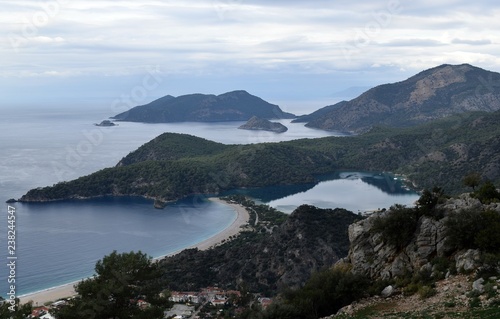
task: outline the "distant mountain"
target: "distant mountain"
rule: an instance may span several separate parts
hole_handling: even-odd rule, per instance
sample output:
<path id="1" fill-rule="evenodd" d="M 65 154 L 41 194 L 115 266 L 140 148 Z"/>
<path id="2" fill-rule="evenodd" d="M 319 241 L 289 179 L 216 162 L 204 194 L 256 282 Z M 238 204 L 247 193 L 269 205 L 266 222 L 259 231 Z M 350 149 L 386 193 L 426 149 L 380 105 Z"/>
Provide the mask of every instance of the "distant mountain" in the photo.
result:
<path id="1" fill-rule="evenodd" d="M 239 127 L 239 129 L 252 130 L 260 130 L 269 131 L 277 133 L 281 133 L 285 132 L 289 129 L 288 128 L 282 124 L 277 122 L 272 122 L 266 119 L 263 119 L 255 116 L 250 119 L 244 124 Z"/>
<path id="2" fill-rule="evenodd" d="M 190 121 L 197 122 L 236 121 L 247 121 L 253 116 L 270 119 L 295 118 L 294 114 L 283 112 L 278 105 L 271 104 L 258 97 L 252 95 L 245 91 L 240 90 L 218 95 L 193 94 L 174 97 L 169 95 L 156 100 L 148 104 L 135 107 L 128 111 L 118 114 L 112 118 L 116 120 L 123 121 L 153 123 L 182 122 L 186 122 Z"/>
<path id="3" fill-rule="evenodd" d="M 342 101 L 332 105 L 330 105 L 322 108 L 312 113 L 307 115 L 303 115 L 298 117 L 291 122 L 295 123 L 307 123 L 316 119 L 324 116 L 328 116 L 329 113 L 338 108 L 348 103 L 350 103 L 346 101 Z"/>
<path id="4" fill-rule="evenodd" d="M 466 64 L 461 65 L 442 65 L 422 72 L 404 81 L 396 83 L 381 85 L 371 89 L 354 99 L 347 102 L 341 102 L 332 106 L 328 106 L 304 117 L 308 122 L 306 126 L 314 128 L 352 132 L 358 133 L 367 131 L 375 125 L 384 125 L 396 127 L 407 127 L 456 114 L 471 111 L 493 111 L 500 110 L 500 73 L 492 72 Z"/>

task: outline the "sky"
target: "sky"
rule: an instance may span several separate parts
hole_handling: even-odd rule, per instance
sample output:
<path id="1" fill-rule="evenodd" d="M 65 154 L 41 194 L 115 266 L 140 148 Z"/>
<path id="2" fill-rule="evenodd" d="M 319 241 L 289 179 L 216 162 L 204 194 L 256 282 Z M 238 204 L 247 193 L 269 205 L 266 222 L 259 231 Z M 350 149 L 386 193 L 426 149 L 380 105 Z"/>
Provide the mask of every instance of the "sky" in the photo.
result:
<path id="1" fill-rule="evenodd" d="M 176 96 L 193 93 L 219 94 L 242 89 L 280 106 L 286 111 L 302 114 L 356 95 L 369 88 L 380 84 L 401 81 L 423 70 L 443 64 L 470 64 L 493 71 L 500 71 L 500 3 L 496 0 L 383 0 L 332 1 L 322 0 L 183 0 L 104 1 L 88 0 L 0 1 L 0 107 L 45 107 L 51 105 L 66 107 L 97 107 L 109 110 L 112 115 L 168 94 Z"/>

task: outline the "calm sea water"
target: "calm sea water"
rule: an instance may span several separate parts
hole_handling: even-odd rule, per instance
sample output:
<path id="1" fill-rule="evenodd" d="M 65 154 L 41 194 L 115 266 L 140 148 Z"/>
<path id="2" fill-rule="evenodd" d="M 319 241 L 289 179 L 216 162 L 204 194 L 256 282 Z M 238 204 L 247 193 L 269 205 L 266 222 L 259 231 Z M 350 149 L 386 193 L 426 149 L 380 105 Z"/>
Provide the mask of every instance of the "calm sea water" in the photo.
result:
<path id="1" fill-rule="evenodd" d="M 95 261 L 115 250 L 122 251 L 141 250 L 154 257 L 171 253 L 195 244 L 217 233 L 229 225 L 235 219 L 235 212 L 226 206 L 209 202 L 200 198 L 188 198 L 168 206 L 165 210 L 155 210 L 150 201 L 137 198 L 103 198 L 89 201 L 69 201 L 45 204 L 26 204 L 16 203 L 17 251 L 16 286 L 18 295 L 29 293 L 74 281 L 92 275 Z M 280 121 L 290 129 L 284 134 L 240 130 L 236 129 L 243 122 L 158 124 L 120 123 L 117 127 L 101 128 L 91 125 L 112 115 L 107 110 L 91 109 L 46 109 L 5 110 L 0 120 L 1 129 L 0 141 L 0 202 L 4 203 L 8 198 L 18 198 L 32 188 L 54 184 L 60 181 L 73 179 L 116 164 L 123 157 L 141 145 L 164 132 L 186 133 L 228 144 L 284 141 L 300 138 L 315 138 L 336 134 L 307 128 L 300 124 L 292 124 L 289 120 Z M 357 178 L 343 175 L 328 177 L 325 181 L 316 185 L 303 185 L 260 190 L 265 193 L 274 193 L 273 197 L 263 198 L 256 189 L 251 195 L 287 212 L 304 202 L 322 207 L 344 207 L 357 211 L 391 205 L 404 195 L 409 202 L 414 194 L 400 194 L 398 190 L 388 192 L 368 182 L 369 177 Z M 3 204 L 0 222 L 1 241 L 0 256 L 3 265 L 7 260 L 7 204 Z M 4 265 L 0 270 L 0 295 L 6 297 L 8 269 Z M 379 191 L 386 195 L 383 200 L 366 201 L 371 197 L 376 198 Z"/>
<path id="2" fill-rule="evenodd" d="M 324 176 L 320 182 L 313 184 L 281 186 L 275 186 L 253 189 L 234 190 L 227 193 L 239 193 L 252 197 L 258 202 L 264 203 L 286 213 L 290 213 L 303 203 L 323 208 L 344 208 L 356 212 L 365 213 L 399 204 L 413 206 L 419 195 L 415 192 L 406 188 L 402 180 L 386 173 L 375 172 L 343 171 L 329 176 Z"/>

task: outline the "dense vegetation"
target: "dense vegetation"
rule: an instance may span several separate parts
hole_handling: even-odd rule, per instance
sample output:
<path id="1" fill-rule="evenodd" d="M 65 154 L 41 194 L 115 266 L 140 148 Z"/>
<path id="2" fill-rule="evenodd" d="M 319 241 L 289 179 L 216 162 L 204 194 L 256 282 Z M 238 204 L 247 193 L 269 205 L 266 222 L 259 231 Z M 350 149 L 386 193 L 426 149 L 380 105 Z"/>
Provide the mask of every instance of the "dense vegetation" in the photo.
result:
<path id="1" fill-rule="evenodd" d="M 162 289 L 159 280 L 161 275 L 160 268 L 146 255 L 140 252 L 132 252 L 119 254 L 115 251 L 97 262 L 95 268 L 96 275 L 92 278 L 84 280 L 76 285 L 77 298 L 73 299 L 69 304 L 58 311 L 57 318 L 64 319 L 79 318 L 142 318 L 146 319 L 163 318 L 163 310 L 170 305 L 167 296 L 161 295 Z"/>
<path id="2" fill-rule="evenodd" d="M 490 210 L 463 210 L 449 217 L 447 221 L 448 239 L 448 243 L 458 249 L 479 249 L 485 252 L 498 254 L 500 245 L 500 214 Z"/>
<path id="3" fill-rule="evenodd" d="M 300 289 L 287 291 L 283 295 L 282 299 L 272 305 L 264 313 L 264 318 L 274 319 L 283 318 L 297 318 L 310 319 L 321 318 L 335 313 L 341 308 L 366 295 L 366 291 L 369 286 L 369 281 L 362 276 L 351 273 L 348 268 L 344 268 L 340 265 L 314 274 Z"/>
<path id="4" fill-rule="evenodd" d="M 357 215 L 341 209 L 327 210 L 305 205 L 298 208 L 289 216 L 263 205 L 257 205 L 241 197 L 231 197 L 245 204 L 251 213 L 250 226 L 236 238 L 212 249 L 204 251 L 194 249 L 186 250 L 175 256 L 167 258 L 161 262 L 166 286 L 172 290 L 190 291 L 213 285 L 230 289 L 246 289 L 253 292 L 257 291 L 269 296 L 287 287 L 300 287 L 315 272 L 332 265 L 341 258 L 347 255 L 349 244 L 347 232 L 348 225 L 359 219 Z M 259 224 L 255 225 L 256 216 Z"/>
<path id="5" fill-rule="evenodd" d="M 3 297 L 0 297 L 0 319 L 24 319 L 31 315 L 32 309 L 32 303 L 20 304 L 19 298 L 15 298 L 14 300 L 8 299 L 10 300 L 4 300 Z"/>
<path id="6" fill-rule="evenodd" d="M 500 183 L 500 111 L 492 113 L 468 113 L 416 127 L 403 129 L 378 127 L 363 135 L 346 137 L 330 137 L 311 140 L 306 139 L 287 142 L 244 145 L 225 145 L 186 135 L 167 133 L 160 136 L 130 154 L 121 161 L 119 167 L 105 169 L 73 181 L 60 183 L 53 186 L 31 190 L 21 200 L 30 201 L 39 201 L 108 195 L 138 195 L 158 198 L 164 201 L 178 199 L 190 194 L 203 193 L 214 193 L 239 187 L 254 187 L 315 182 L 317 175 L 334 172 L 339 169 L 354 169 L 392 172 L 405 174 L 418 188 L 431 188 L 435 185 L 444 185 L 447 192 L 453 194 L 468 191 L 461 178 L 483 166 L 481 178 L 488 178 L 495 184 Z"/>

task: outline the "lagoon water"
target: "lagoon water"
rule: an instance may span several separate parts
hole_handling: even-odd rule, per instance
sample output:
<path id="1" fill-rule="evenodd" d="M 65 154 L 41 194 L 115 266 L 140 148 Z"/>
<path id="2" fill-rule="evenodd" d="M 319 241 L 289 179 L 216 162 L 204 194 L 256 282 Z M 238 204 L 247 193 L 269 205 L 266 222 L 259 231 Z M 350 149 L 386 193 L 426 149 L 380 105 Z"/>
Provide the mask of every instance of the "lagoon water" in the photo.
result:
<path id="1" fill-rule="evenodd" d="M 41 204 L 15 204 L 17 245 L 16 293 L 20 295 L 67 283 L 92 275 L 95 261 L 114 250 L 121 251 L 141 250 L 154 257 L 171 253 L 195 244 L 217 233 L 229 225 L 235 219 L 235 212 L 226 206 L 209 202 L 199 198 L 188 198 L 168 206 L 165 210 L 154 210 L 151 201 L 135 198 L 103 198 L 89 201 L 70 201 Z M 116 164 L 123 157 L 141 145 L 164 132 L 187 133 L 227 144 L 268 142 L 335 135 L 334 133 L 305 128 L 302 124 L 293 124 L 288 120 L 280 121 L 289 127 L 289 131 L 283 134 L 237 130 L 241 122 L 207 123 L 147 124 L 122 122 L 116 127 L 100 128 L 92 125 L 112 115 L 108 110 L 90 109 L 45 109 L 24 110 L 6 109 L 0 120 L 2 131 L 0 138 L 0 201 L 4 203 L 8 198 L 18 198 L 32 188 L 51 185 L 60 181 L 73 179 Z M 274 188 L 274 198 L 262 198 L 257 189 L 252 196 L 288 212 L 302 203 L 315 204 L 321 207 L 345 207 L 355 211 L 389 206 L 395 202 L 411 203 L 417 195 L 403 191 L 399 186 L 388 191 L 367 181 L 369 177 L 349 174 L 330 177 L 318 184 Z M 1 241 L 0 259 L 7 261 L 7 205 L 3 203 L 0 224 Z M 0 296 L 7 296 L 8 267 L 0 266 Z M 371 197 L 377 198 L 379 191 L 384 195 L 372 203 L 365 200 Z M 336 193 L 343 201 L 335 199 Z M 376 177 L 377 173 L 367 173 Z M 269 193 L 268 189 L 259 191 Z"/>

